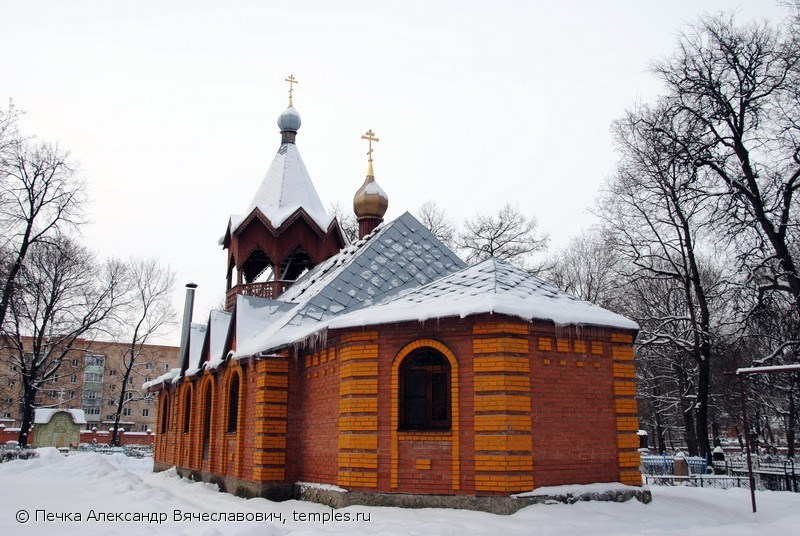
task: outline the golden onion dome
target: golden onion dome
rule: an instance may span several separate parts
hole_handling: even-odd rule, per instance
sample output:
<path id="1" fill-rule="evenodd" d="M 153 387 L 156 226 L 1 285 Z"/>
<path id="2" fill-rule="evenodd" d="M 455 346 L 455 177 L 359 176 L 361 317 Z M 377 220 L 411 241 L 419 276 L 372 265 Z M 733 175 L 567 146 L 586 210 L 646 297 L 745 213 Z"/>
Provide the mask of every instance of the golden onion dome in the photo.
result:
<path id="1" fill-rule="evenodd" d="M 358 220 L 369 219 L 375 219 L 382 220 L 388 208 L 388 197 L 375 180 L 374 175 L 372 154 L 373 150 L 372 143 L 380 141 L 375 135 L 371 128 L 361 138 L 369 142 L 368 161 L 368 167 L 366 179 L 354 197 L 354 211 Z"/>
<path id="2" fill-rule="evenodd" d="M 382 219 L 386 212 L 388 207 L 388 197 L 375 180 L 372 170 L 372 163 L 370 162 L 368 174 L 363 184 L 355 194 L 353 204 L 355 214 L 359 220 L 367 218 L 373 218 Z"/>

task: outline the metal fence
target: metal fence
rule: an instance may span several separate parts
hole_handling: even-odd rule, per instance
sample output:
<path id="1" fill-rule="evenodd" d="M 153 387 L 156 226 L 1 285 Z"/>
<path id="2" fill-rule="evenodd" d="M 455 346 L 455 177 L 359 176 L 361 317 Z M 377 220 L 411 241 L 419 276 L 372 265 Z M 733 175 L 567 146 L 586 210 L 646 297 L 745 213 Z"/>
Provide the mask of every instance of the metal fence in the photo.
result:
<path id="1" fill-rule="evenodd" d="M 674 457 L 665 455 L 641 455 L 642 470 L 647 475 L 674 475 Z M 705 458 L 699 457 L 685 457 L 689 467 L 689 473 L 693 475 L 700 474 L 704 474 L 708 472 L 708 467 Z"/>
<path id="2" fill-rule="evenodd" d="M 753 457 L 753 471 L 757 489 L 763 489 L 775 491 L 785 491 L 800 492 L 800 475 L 793 459 L 777 460 L 773 458 L 761 459 Z M 733 459 L 715 462 L 714 466 L 716 471 L 730 475 L 747 477 L 747 469 L 746 460 Z"/>
<path id="3" fill-rule="evenodd" d="M 79 452 L 94 452 L 109 455 L 119 453 L 129 457 L 138 458 L 152 457 L 153 453 L 152 446 L 142 445 L 134 445 L 122 447 L 112 447 L 105 445 L 99 445 L 81 444 L 76 450 Z M 21 448 L 17 446 L 0 445 L 0 463 L 20 459 L 28 459 L 36 456 L 36 447 Z M 69 449 L 64 448 L 59 450 L 65 454 L 69 454 Z"/>
<path id="4" fill-rule="evenodd" d="M 687 477 L 680 477 L 672 475 L 656 475 L 644 474 L 645 484 L 652 485 L 673 485 L 706 488 L 723 489 L 740 488 L 749 489 L 749 479 L 747 475 L 739 476 L 716 475 L 710 474 L 694 474 Z M 759 488 L 757 484 L 757 489 L 765 489 Z"/>
<path id="5" fill-rule="evenodd" d="M 153 453 L 152 446 L 146 445 L 133 445 L 117 447 L 113 447 L 106 445 L 81 443 L 78 447 L 77 450 L 81 452 L 96 452 L 96 453 L 109 455 L 119 453 L 125 454 L 125 456 L 137 458 L 152 457 Z"/>
<path id="6" fill-rule="evenodd" d="M 749 489 L 749 479 L 746 460 L 742 457 L 729 458 L 724 461 L 716 461 L 709 467 L 703 457 L 686 457 L 689 468 L 689 476 L 675 476 L 674 471 L 674 457 L 665 455 L 642 455 L 642 470 L 646 484 L 659 485 L 680 485 L 698 487 L 708 487 L 721 489 L 738 488 Z M 763 490 L 800 492 L 800 468 L 796 467 L 794 459 L 778 459 L 774 457 L 766 457 L 759 459 L 756 455 L 753 459 L 753 471 L 756 489 Z"/>

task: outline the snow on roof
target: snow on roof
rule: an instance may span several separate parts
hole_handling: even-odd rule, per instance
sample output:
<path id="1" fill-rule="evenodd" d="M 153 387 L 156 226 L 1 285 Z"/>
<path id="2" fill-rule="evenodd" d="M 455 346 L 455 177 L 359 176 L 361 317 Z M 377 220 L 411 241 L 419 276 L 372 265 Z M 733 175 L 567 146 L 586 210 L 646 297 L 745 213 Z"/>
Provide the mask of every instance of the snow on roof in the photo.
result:
<path id="1" fill-rule="evenodd" d="M 192 336 L 190 342 L 190 360 L 187 368 L 184 374 L 187 376 L 192 376 L 198 373 L 201 369 L 203 356 L 202 352 L 204 345 L 206 336 L 209 341 L 209 352 L 211 361 L 221 361 L 232 315 L 226 312 L 217 310 L 212 310 L 209 316 L 208 324 L 199 324 L 193 323 L 191 332 Z"/>
<path id="2" fill-rule="evenodd" d="M 210 311 L 209 322 L 210 329 L 209 338 L 209 349 L 210 359 L 213 360 L 223 355 L 225 344 L 229 330 L 232 314 L 227 312 L 216 310 Z"/>
<path id="3" fill-rule="evenodd" d="M 298 209 L 302 208 L 322 230 L 327 230 L 333 219 L 325 210 L 296 146 L 294 143 L 282 143 L 258 190 L 242 215 L 230 215 L 230 233 L 235 232 L 257 207 L 266 217 L 276 229 Z"/>
<path id="4" fill-rule="evenodd" d="M 84 411 L 80 409 L 43 408 L 38 408 L 34 410 L 34 424 L 44 424 L 49 423 L 53 415 L 59 412 L 68 413 L 75 424 L 82 425 L 87 423 Z"/>
<path id="5" fill-rule="evenodd" d="M 575 297 L 540 279 L 503 261 L 492 258 L 469 268 L 421 223 L 407 212 L 394 221 L 381 225 L 368 235 L 306 273 L 276 300 L 237 295 L 235 312 L 236 349 L 233 355 L 238 358 L 269 352 L 313 337 L 329 329 L 492 313 L 504 314 L 528 320 L 549 320 L 558 325 L 592 325 L 636 330 L 640 326 L 627 318 Z M 210 344 L 215 349 L 208 366 L 213 369 L 223 362 L 222 341 Z M 226 324 L 221 312 L 216 312 L 212 325 L 219 324 L 220 338 Z M 170 373 L 152 383 L 180 380 Z"/>
<path id="6" fill-rule="evenodd" d="M 174 368 L 169 371 L 161 375 L 155 379 L 144 383 L 143 382 L 142 389 L 146 391 L 151 388 L 163 383 L 174 383 L 178 378 L 180 374 L 181 368 Z"/>
<path id="7" fill-rule="evenodd" d="M 193 322 L 190 326 L 189 355 L 189 361 L 187 370 L 198 368 L 202 355 L 202 350 L 207 328 L 206 324 Z"/>
<path id="8" fill-rule="evenodd" d="M 282 317 L 284 313 L 295 308 L 296 304 L 286 303 L 286 302 L 251 296 L 237 295 L 236 300 L 235 335 L 237 343 L 251 339 L 258 334 L 264 331 L 273 323 Z M 208 367 L 212 369 L 221 365 L 225 358 L 223 354 L 224 340 L 222 340 L 218 351 L 211 354 Z M 231 322 L 229 317 L 227 325 Z M 211 311 L 215 313 L 220 311 Z M 227 335 L 227 327 L 225 333 Z"/>
<path id="9" fill-rule="evenodd" d="M 381 225 L 374 231 L 308 272 L 280 296 L 281 300 L 296 306 L 275 321 L 269 327 L 248 340 L 237 339 L 236 357 L 242 357 L 270 350 L 299 341 L 325 327 L 325 321 L 348 312 L 367 307 L 410 288 L 426 284 L 463 268 L 464 263 L 411 214 L 406 212 L 394 221 Z"/>
<path id="10" fill-rule="evenodd" d="M 423 321 L 429 319 L 455 316 L 460 317 L 483 313 L 501 313 L 529 320 L 537 319 L 551 320 L 558 325 L 572 324 L 604 326 L 638 330 L 638 324 L 622 316 L 585 301 L 581 300 L 534 276 L 499 259 L 489 259 L 480 263 L 412 290 L 378 305 L 342 316 L 329 323 L 328 328 L 340 328 L 412 320 Z"/>
<path id="11" fill-rule="evenodd" d="M 295 308 L 298 304 L 250 296 L 238 295 L 236 307 L 237 314 L 236 323 L 236 340 L 246 340 L 252 338 L 266 329 L 279 318 L 282 314 Z"/>

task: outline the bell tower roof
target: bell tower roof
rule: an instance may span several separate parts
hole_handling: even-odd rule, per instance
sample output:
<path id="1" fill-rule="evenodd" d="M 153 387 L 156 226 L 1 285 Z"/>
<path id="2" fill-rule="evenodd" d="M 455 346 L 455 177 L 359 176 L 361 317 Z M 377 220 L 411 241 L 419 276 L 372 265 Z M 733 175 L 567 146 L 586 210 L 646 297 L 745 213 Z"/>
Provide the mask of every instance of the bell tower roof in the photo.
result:
<path id="1" fill-rule="evenodd" d="M 303 209 L 314 222 L 325 232 L 334 218 L 326 212 L 295 143 L 282 143 L 258 189 L 245 210 L 245 218 L 257 207 L 276 229 L 298 209 Z M 232 222 L 233 231 L 240 224 Z"/>
<path id="2" fill-rule="evenodd" d="M 275 299 L 306 271 L 334 255 L 347 243 L 335 217 L 326 211 L 300 155 L 295 140 L 301 122 L 299 114 L 292 104 L 292 91 L 297 80 L 291 76 L 285 80 L 289 83 L 289 105 L 278 117 L 278 126 L 281 132 L 281 143 L 266 174 L 243 212 L 231 216 L 225 233 L 220 240 L 220 245 L 227 250 L 227 272 L 226 309 L 233 309 L 238 294 Z"/>
<path id="3" fill-rule="evenodd" d="M 327 230 L 334 218 L 328 214 L 322 203 L 301 157 L 295 142 L 295 136 L 301 125 L 300 115 L 292 104 L 293 85 L 299 83 L 292 75 L 285 80 L 290 83 L 289 98 L 289 106 L 280 114 L 277 123 L 282 135 L 281 145 L 259 187 L 243 213 L 231 217 L 231 234 L 257 209 L 267 218 L 275 230 L 299 209 L 303 209 L 308 216 L 318 225 L 323 232 Z"/>

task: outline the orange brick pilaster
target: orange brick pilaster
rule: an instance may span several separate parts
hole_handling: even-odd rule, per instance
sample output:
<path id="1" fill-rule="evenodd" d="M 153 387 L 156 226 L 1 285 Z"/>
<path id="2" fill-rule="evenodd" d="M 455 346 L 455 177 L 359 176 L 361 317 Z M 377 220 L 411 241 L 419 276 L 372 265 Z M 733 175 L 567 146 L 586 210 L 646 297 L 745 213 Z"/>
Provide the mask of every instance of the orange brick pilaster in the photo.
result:
<path id="1" fill-rule="evenodd" d="M 473 335 L 475 458 L 475 490 L 479 492 L 491 492 L 510 493 L 533 489 L 533 474 L 530 366 L 528 332 L 528 326 L 523 324 L 474 325 Z"/>
<path id="2" fill-rule="evenodd" d="M 640 457 L 638 450 L 639 443 L 637 434 L 638 428 L 637 405 L 634 379 L 635 375 L 634 365 L 633 336 L 626 334 L 615 333 L 611 335 L 612 345 L 612 356 L 614 400 L 617 434 L 619 474 L 620 483 L 641 486 Z"/>
<path id="3" fill-rule="evenodd" d="M 256 481 L 283 482 L 285 479 L 287 420 L 288 378 L 288 358 L 284 356 L 268 356 L 256 362 L 255 369 L 257 375 L 255 405 L 255 441 L 253 459 L 253 474 L 252 478 Z"/>
<path id="4" fill-rule="evenodd" d="M 378 332 L 360 332 L 345 335 L 341 338 L 338 352 L 340 361 L 339 374 L 339 415 L 338 466 L 337 481 L 340 486 L 373 489 L 378 485 L 378 345 L 375 341 L 378 337 Z"/>

